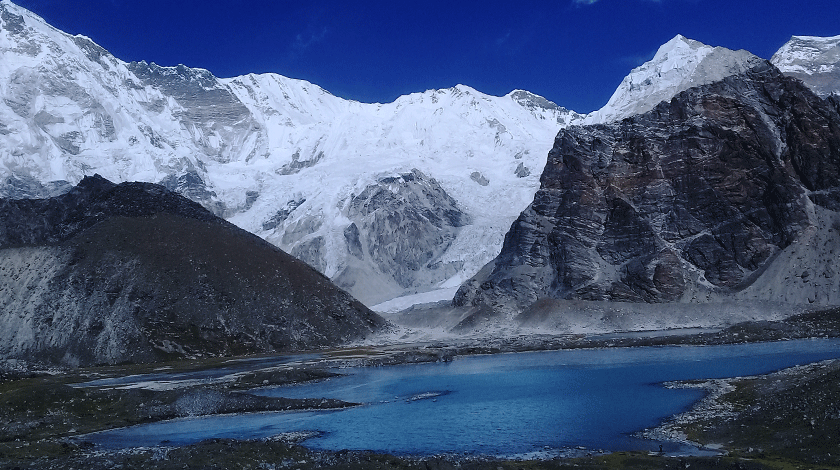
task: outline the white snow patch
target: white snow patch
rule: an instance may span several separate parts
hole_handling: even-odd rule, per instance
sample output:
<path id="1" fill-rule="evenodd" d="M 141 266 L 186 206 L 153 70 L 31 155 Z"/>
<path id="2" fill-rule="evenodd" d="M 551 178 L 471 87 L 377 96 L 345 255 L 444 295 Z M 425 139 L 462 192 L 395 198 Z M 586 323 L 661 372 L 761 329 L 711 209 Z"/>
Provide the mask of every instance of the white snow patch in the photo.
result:
<path id="1" fill-rule="evenodd" d="M 447 288 L 399 297 L 373 306 L 371 310 L 380 313 L 395 313 L 419 304 L 427 304 L 451 300 L 454 296 L 458 288 Z"/>

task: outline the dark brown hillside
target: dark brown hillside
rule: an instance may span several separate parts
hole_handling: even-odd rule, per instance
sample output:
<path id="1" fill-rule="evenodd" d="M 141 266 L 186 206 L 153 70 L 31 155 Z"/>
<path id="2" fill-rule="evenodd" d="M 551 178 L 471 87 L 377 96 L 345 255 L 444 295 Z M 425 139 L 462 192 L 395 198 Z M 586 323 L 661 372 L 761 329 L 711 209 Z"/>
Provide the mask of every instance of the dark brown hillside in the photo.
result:
<path id="1" fill-rule="evenodd" d="M 176 355 L 219 355 L 298 350 L 333 345 L 364 337 L 383 326 L 384 321 L 312 268 L 265 241 L 218 218 L 194 203 L 157 185 L 134 183 L 115 185 L 100 178 L 88 178 L 74 190 L 60 198 L 38 201 L 2 201 L 0 212 L 5 215 L 5 249 L 0 250 L 0 296 L 3 356 L 76 365 L 103 362 L 152 361 Z"/>

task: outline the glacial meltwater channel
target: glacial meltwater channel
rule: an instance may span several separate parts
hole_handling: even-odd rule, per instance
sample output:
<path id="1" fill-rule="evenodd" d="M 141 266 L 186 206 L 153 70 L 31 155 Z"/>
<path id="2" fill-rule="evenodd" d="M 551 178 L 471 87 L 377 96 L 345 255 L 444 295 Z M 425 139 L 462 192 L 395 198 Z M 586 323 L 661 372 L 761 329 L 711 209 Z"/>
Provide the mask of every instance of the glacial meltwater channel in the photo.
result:
<path id="1" fill-rule="evenodd" d="M 664 381 L 730 377 L 763 374 L 791 366 L 840 357 L 840 340 L 813 339 L 767 343 L 714 346 L 688 346 L 571 350 L 460 357 L 451 362 L 339 370 L 347 375 L 315 383 L 256 390 L 258 394 L 296 398 L 335 398 L 365 405 L 339 411 L 319 411 L 264 413 L 189 418 L 136 426 L 89 435 L 84 438 L 106 448 L 188 444 L 211 438 L 261 439 L 292 431 L 314 431 L 318 435 L 303 442 L 309 449 L 368 450 L 398 454 L 461 453 L 510 456 L 580 447 L 605 450 L 658 449 L 658 443 L 632 438 L 632 433 L 658 424 L 664 419 L 687 409 L 704 394 L 696 389 L 666 389 L 661 385 Z"/>

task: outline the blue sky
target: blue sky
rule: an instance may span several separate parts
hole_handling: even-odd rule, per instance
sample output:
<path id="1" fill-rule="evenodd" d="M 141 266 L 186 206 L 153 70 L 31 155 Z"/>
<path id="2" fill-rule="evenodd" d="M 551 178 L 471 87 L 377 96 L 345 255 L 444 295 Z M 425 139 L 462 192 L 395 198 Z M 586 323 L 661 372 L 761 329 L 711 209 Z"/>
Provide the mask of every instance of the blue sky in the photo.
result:
<path id="1" fill-rule="evenodd" d="M 226 1 L 164 0 L 12 0 L 68 33 L 87 35 L 121 59 L 206 68 L 219 77 L 268 72 L 311 81 L 341 97 L 367 102 L 390 102 L 402 94 L 465 84 L 492 95 L 503 95 L 514 89 L 527 89 L 575 111 L 588 112 L 603 106 L 627 72 L 652 57 L 658 47 L 678 33 L 714 46 L 748 50 L 767 59 L 793 35 L 840 36 L 840 0 L 570 0 L 502 2 L 482 1 L 252 0 Z"/>

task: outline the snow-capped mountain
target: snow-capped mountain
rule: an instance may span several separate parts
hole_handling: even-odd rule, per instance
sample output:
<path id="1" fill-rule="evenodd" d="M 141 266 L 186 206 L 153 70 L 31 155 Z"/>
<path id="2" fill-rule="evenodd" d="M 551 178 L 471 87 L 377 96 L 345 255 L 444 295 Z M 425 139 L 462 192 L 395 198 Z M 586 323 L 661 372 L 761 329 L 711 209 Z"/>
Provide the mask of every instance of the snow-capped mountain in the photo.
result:
<path id="1" fill-rule="evenodd" d="M 416 293 L 422 301 L 444 299 L 498 253 L 508 227 L 532 200 L 556 133 L 571 124 L 610 122 L 649 110 L 683 90 L 747 70 L 760 59 L 747 52 L 715 48 L 678 36 L 661 47 L 653 59 L 629 73 L 605 107 L 585 117 L 521 89 L 501 97 L 489 96 L 464 85 L 408 95 L 386 104 L 367 104 L 341 99 L 311 83 L 270 74 L 219 79 L 208 70 L 121 61 L 86 37 L 66 35 L 27 10 L 3 0 L 0 10 L 0 197 L 41 197 L 59 194 L 94 172 L 114 181 L 158 182 L 185 195 L 245 229 L 255 233 L 308 262 L 369 305 Z M 800 60 L 829 61 L 818 54 Z M 811 41 L 820 49 L 829 42 Z"/>
<path id="2" fill-rule="evenodd" d="M 828 37 L 794 36 L 772 57 L 771 62 L 784 73 L 800 79 L 819 96 L 825 97 L 833 93 L 840 94 L 840 36 Z"/>
<path id="3" fill-rule="evenodd" d="M 52 196 L 95 172 L 115 182 L 132 181 L 160 182 L 313 265 L 370 306 L 401 295 L 440 289 L 447 295 L 497 254 L 509 225 L 531 201 L 554 137 L 559 129 L 584 117 L 523 90 L 500 97 L 490 96 L 463 85 L 404 96 L 389 104 L 367 104 L 341 99 L 310 83 L 270 74 L 219 79 L 206 70 L 121 61 L 86 37 L 64 34 L 25 9 L 3 0 L 0 10 L 0 197 Z"/>
<path id="4" fill-rule="evenodd" d="M 745 50 L 734 51 L 721 47 L 712 47 L 678 35 L 659 48 L 653 59 L 632 70 L 624 79 L 605 106 L 587 115 L 584 124 L 598 124 L 616 121 L 651 110 L 662 101 L 669 100 L 678 93 L 693 87 L 715 82 L 727 76 L 745 72 L 762 60 Z"/>

